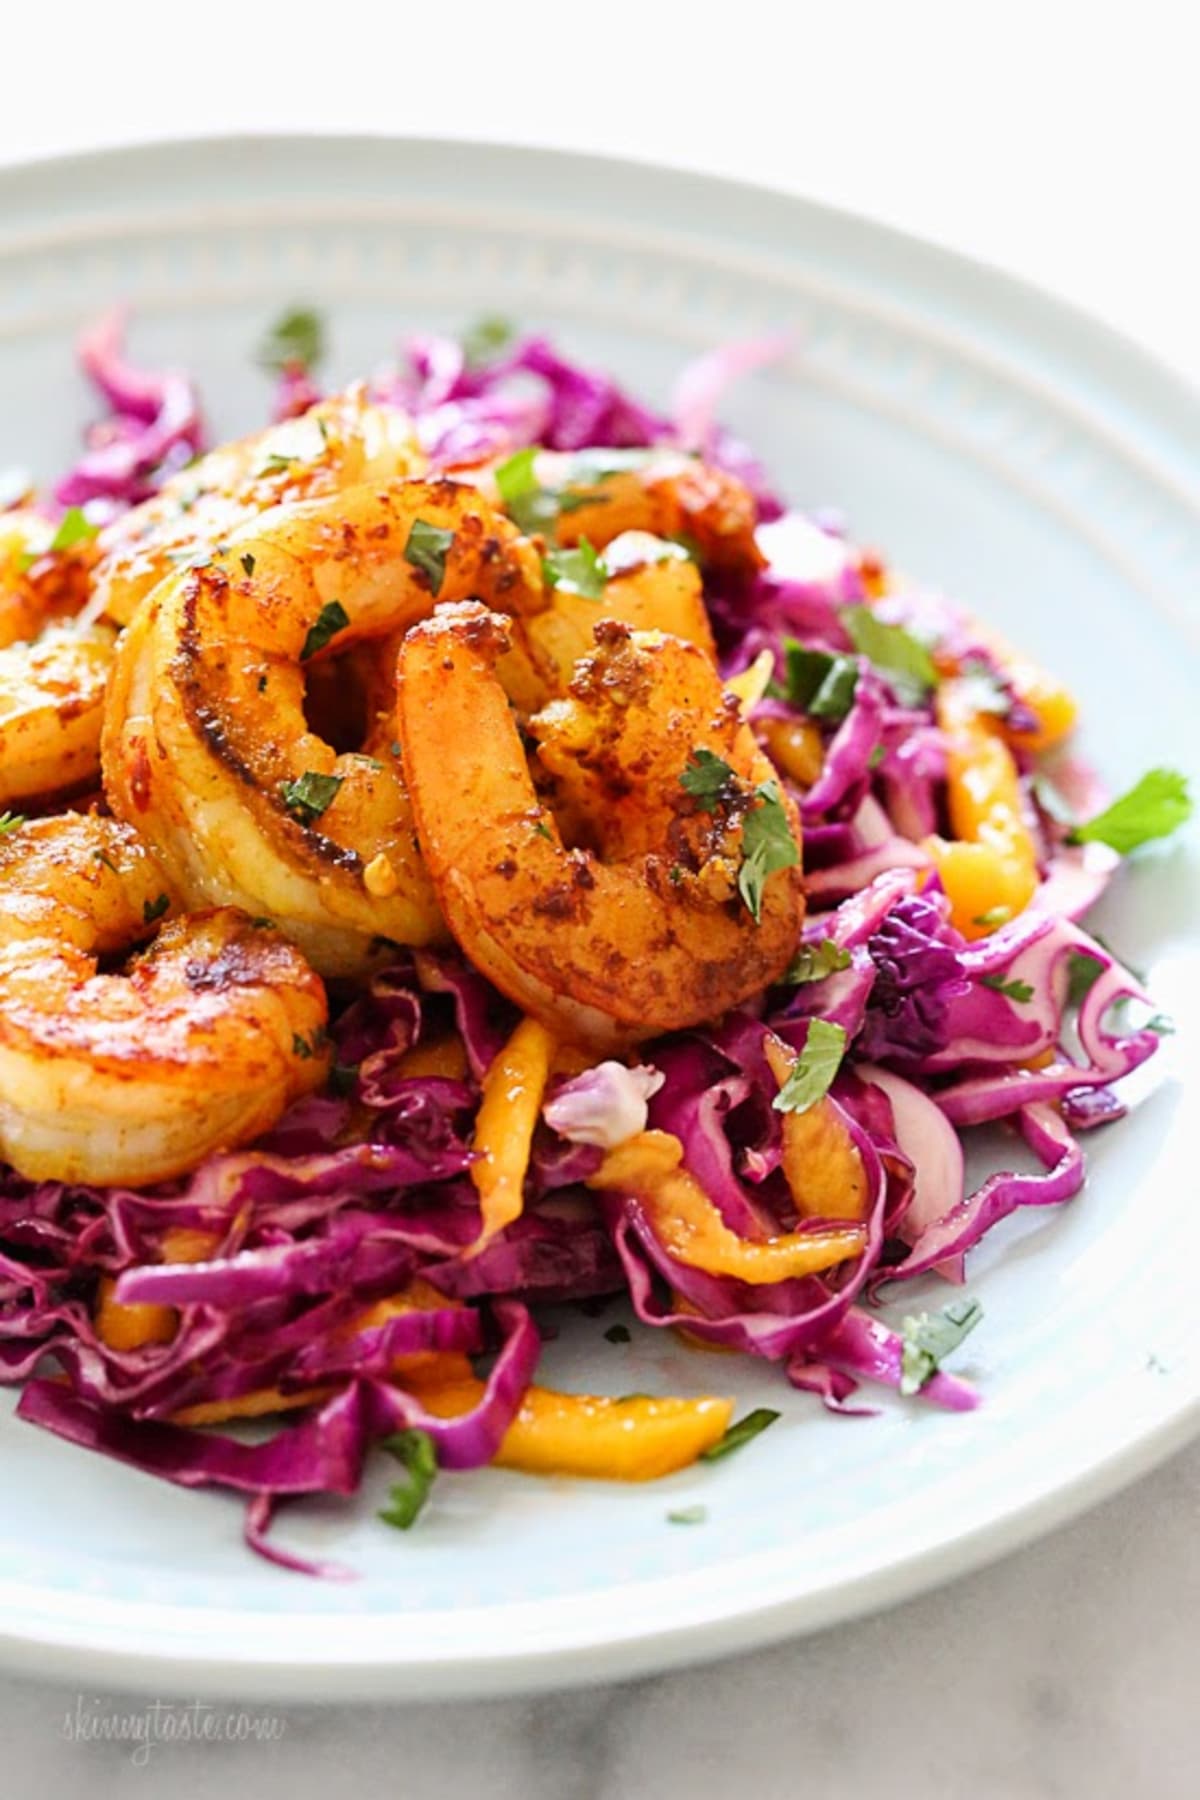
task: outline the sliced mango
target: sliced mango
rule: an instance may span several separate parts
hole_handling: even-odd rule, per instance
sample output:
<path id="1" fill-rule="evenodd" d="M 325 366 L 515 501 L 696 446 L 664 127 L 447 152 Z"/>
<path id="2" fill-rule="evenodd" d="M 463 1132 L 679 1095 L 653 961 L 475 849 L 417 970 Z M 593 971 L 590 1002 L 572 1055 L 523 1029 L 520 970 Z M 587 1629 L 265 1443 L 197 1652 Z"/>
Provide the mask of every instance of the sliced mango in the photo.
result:
<path id="1" fill-rule="evenodd" d="M 866 1171 L 848 1129 L 833 1103 L 826 1097 L 803 1113 L 785 1112 L 782 1116 L 782 1165 L 797 1211 L 801 1216 L 861 1220 L 865 1219 L 869 1195 Z M 798 1059 L 796 1052 L 776 1037 L 768 1036 L 764 1041 L 765 1057 L 780 1088 L 784 1086 Z"/>
<path id="2" fill-rule="evenodd" d="M 588 1181 L 590 1187 L 633 1194 L 647 1211 L 657 1237 L 671 1255 L 704 1272 L 761 1286 L 820 1272 L 862 1253 L 867 1236 L 862 1225 L 848 1225 L 824 1231 L 790 1232 L 756 1242 L 733 1233 L 695 1179 L 681 1167 L 683 1150 L 679 1140 L 662 1132 L 646 1132 L 631 1138 L 607 1154 L 599 1170 Z"/>
<path id="3" fill-rule="evenodd" d="M 531 1146 L 556 1048 L 554 1038 L 538 1021 L 527 1018 L 520 1023 L 485 1075 L 473 1141 L 480 1158 L 471 1166 L 471 1176 L 480 1198 L 483 1223 L 478 1248 L 520 1214 Z"/>
<path id="4" fill-rule="evenodd" d="M 531 1386 L 493 1461 L 500 1466 L 535 1473 L 633 1481 L 653 1480 L 688 1466 L 726 1433 L 734 1406 L 731 1398 L 632 1397 L 616 1398 L 563 1393 Z M 478 1404 L 483 1389 L 480 1382 L 419 1390 L 420 1402 L 438 1417 L 456 1417 Z"/>

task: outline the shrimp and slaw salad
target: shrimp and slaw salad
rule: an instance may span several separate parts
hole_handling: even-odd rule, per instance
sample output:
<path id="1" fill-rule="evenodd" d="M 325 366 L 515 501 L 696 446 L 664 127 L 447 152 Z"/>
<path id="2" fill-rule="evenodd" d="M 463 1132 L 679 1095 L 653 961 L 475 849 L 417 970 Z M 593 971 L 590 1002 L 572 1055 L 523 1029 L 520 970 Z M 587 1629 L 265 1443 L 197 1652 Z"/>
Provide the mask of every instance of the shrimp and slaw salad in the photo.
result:
<path id="1" fill-rule="evenodd" d="M 174 1483 L 240 1492 L 250 1547 L 291 1570 L 343 1574 L 282 1547 L 273 1515 L 298 1496 L 355 1494 L 372 1453 L 396 1459 L 386 1524 L 412 1528 L 443 1472 L 482 1468 L 644 1481 L 735 1452 L 780 1416 L 772 1407 L 736 1419 L 737 1360 L 706 1357 L 713 1391 L 703 1397 L 558 1393 L 535 1379 L 548 1308 L 627 1302 L 641 1328 L 776 1363 L 781 1389 L 847 1412 L 864 1383 L 949 1410 L 978 1405 L 976 1388 L 942 1365 L 983 1315 L 964 1285 L 971 1248 L 1018 1209 L 1065 1203 L 1085 1182 L 1084 1134 L 1122 1118 L 1121 1084 L 1170 1029 L 1137 977 L 1079 922 L 1127 857 L 1188 818 L 1184 779 L 1159 767 L 1115 799 L 1066 750 L 1077 706 L 1061 682 L 972 616 L 855 545 L 837 521 L 786 509 L 750 450 L 716 421 L 726 384 L 781 352 L 780 340 L 727 347 L 685 370 L 669 413 L 492 319 L 459 338 L 422 334 L 372 380 L 324 393 L 320 317 L 300 308 L 280 319 L 261 351 L 277 380 L 273 422 L 251 437 L 211 448 L 193 382 L 130 363 L 120 314 L 97 321 L 79 351 L 106 412 L 51 493 L 7 480 L 0 529 L 0 1376 L 21 1388 L 18 1418 Z M 966 1183 L 963 1134 L 998 1121 L 1039 1165 Z M 929 1275 L 899 1326 L 880 1310 Z"/>

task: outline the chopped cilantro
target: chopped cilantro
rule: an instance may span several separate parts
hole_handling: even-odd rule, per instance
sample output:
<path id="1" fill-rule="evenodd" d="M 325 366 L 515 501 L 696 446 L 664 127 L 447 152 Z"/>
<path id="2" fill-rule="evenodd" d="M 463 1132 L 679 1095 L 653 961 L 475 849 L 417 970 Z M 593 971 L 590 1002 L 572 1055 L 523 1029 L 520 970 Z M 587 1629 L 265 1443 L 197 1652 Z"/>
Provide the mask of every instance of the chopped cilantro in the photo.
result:
<path id="1" fill-rule="evenodd" d="M 842 948 L 828 937 L 815 944 L 803 945 L 787 968 L 780 982 L 790 985 L 802 985 L 821 980 L 834 973 L 849 967 L 852 959 L 849 951 Z"/>
<path id="2" fill-rule="evenodd" d="M 1008 905 L 998 904 L 982 914 L 977 916 L 973 920 L 974 924 L 984 929 L 989 930 L 999 927 L 1010 920 L 1012 916 L 1012 909 Z"/>
<path id="3" fill-rule="evenodd" d="M 1104 971 L 1102 962 L 1098 959 L 1081 952 L 1071 951 L 1068 963 L 1068 976 L 1067 999 L 1069 1004 L 1078 1006 Z"/>
<path id="4" fill-rule="evenodd" d="M 391 1488 L 387 1507 L 379 1511 L 380 1519 L 398 1529 L 407 1530 L 415 1523 L 427 1500 L 437 1474 L 438 1467 L 435 1445 L 428 1433 L 414 1428 L 392 1434 L 380 1440 L 382 1447 L 401 1462 L 407 1473 L 407 1481 L 394 1484 Z"/>
<path id="5" fill-rule="evenodd" d="M 119 876 L 121 872 L 116 863 L 103 851 L 98 850 L 93 852 L 94 859 L 107 868 L 114 874 Z M 3 830 L 3 821 L 0 819 L 0 830 Z"/>
<path id="6" fill-rule="evenodd" d="M 576 548 L 550 550 L 542 560 L 543 578 L 552 590 L 560 588 L 592 600 L 603 598 L 608 577 L 608 570 L 602 558 L 586 538 L 582 538 Z"/>
<path id="7" fill-rule="evenodd" d="M 98 535 L 99 527 L 88 520 L 81 508 L 72 506 L 66 509 L 49 546 L 49 551 L 56 552 L 67 550 L 82 542 L 90 541 Z"/>
<path id="8" fill-rule="evenodd" d="M 536 835 L 550 842 L 554 841 L 552 833 L 544 821 L 539 819 L 533 823 L 533 830 Z"/>
<path id="9" fill-rule="evenodd" d="M 688 765 L 679 778 L 680 784 L 697 802 L 702 811 L 715 812 L 720 804 L 730 797 L 731 790 L 735 787 L 737 779 L 731 766 L 713 752 L 702 746 L 692 750 Z"/>
<path id="10" fill-rule="evenodd" d="M 257 353 L 257 360 L 260 366 L 272 372 L 280 372 L 298 365 L 308 370 L 321 361 L 324 354 L 324 327 L 321 315 L 309 308 L 297 307 L 288 310 L 279 317 L 260 342 Z"/>
<path id="11" fill-rule="evenodd" d="M 403 554 L 410 565 L 424 573 L 428 578 L 432 595 L 436 598 L 439 594 L 444 580 L 446 557 L 454 541 L 454 531 L 436 527 L 421 519 L 413 521 Z"/>
<path id="12" fill-rule="evenodd" d="M 1017 1003 L 1025 1003 L 1033 998 L 1034 990 L 1029 984 L 1017 979 L 1007 981 L 1000 975 L 980 977 L 980 984 Z"/>
<path id="13" fill-rule="evenodd" d="M 773 1102 L 773 1107 L 780 1111 L 801 1113 L 810 1109 L 822 1099 L 827 1092 L 838 1070 L 846 1047 L 847 1035 L 843 1026 L 815 1017 L 810 1020 L 804 1045 L 791 1072 Z"/>
<path id="14" fill-rule="evenodd" d="M 170 903 L 169 896 L 165 893 L 161 893 L 152 901 L 144 901 L 143 906 L 143 919 L 146 924 L 152 923 L 163 916 L 169 908 Z"/>
<path id="15" fill-rule="evenodd" d="M 466 363 L 470 368 L 476 368 L 490 360 L 509 343 L 514 334 L 512 323 L 497 315 L 487 315 L 473 322 L 463 333 L 460 341 Z"/>
<path id="16" fill-rule="evenodd" d="M 309 629 L 300 653 L 301 662 L 306 661 L 329 644 L 332 638 L 349 624 L 349 617 L 340 601 L 335 600 L 324 603 L 316 621 Z"/>
<path id="17" fill-rule="evenodd" d="M 17 832 L 26 821 L 25 816 L 6 811 L 0 814 L 0 836 L 7 836 Z"/>
<path id="18" fill-rule="evenodd" d="M 357 1065 L 334 1063 L 330 1069 L 328 1077 L 328 1085 L 332 1093 L 339 1097 L 350 1097 L 356 1092 L 358 1078 L 358 1070 Z"/>
<path id="19" fill-rule="evenodd" d="M 743 823 L 743 859 L 738 878 L 739 893 L 756 923 L 760 921 L 765 883 L 771 874 L 799 863 L 800 853 L 793 836 L 778 784 L 773 780 L 761 782 L 755 790 L 760 804 L 747 814 Z"/>
<path id="20" fill-rule="evenodd" d="M 20 572 L 25 572 L 38 560 L 41 554 L 62 553 L 81 543 L 89 542 L 98 535 L 99 527 L 88 520 L 80 507 L 72 506 L 66 509 L 44 553 L 23 552 L 18 560 Z"/>
<path id="21" fill-rule="evenodd" d="M 525 535 L 552 532 L 560 511 L 558 498 L 551 490 L 540 487 L 535 472 L 538 446 L 529 446 L 515 452 L 495 469 L 495 479 L 502 506 Z"/>
<path id="22" fill-rule="evenodd" d="M 813 718 L 839 722 L 846 717 L 853 703 L 859 672 L 857 659 L 807 648 L 795 640 L 788 638 L 785 642 L 785 679 L 783 694 L 788 702 Z"/>
<path id="23" fill-rule="evenodd" d="M 840 615 L 841 621 L 857 651 L 868 658 L 889 682 L 902 704 L 921 705 L 938 680 L 937 671 L 925 645 L 903 626 L 882 622 L 865 603 L 842 608 Z"/>
<path id="24" fill-rule="evenodd" d="M 261 474 L 278 472 L 288 468 L 299 458 L 293 453 L 288 453 L 273 451 L 267 453 L 258 472 Z"/>
<path id="25" fill-rule="evenodd" d="M 256 559 L 253 553 L 247 552 L 241 556 L 240 561 L 244 571 L 247 576 L 252 576 L 256 565 Z"/>
<path id="26" fill-rule="evenodd" d="M 1073 843 L 1103 842 L 1124 856 L 1149 841 L 1170 835 L 1191 817 L 1192 807 L 1186 778 L 1179 772 L 1168 768 L 1156 768 L 1149 771 L 1128 791 L 1100 813 L 1071 831 L 1069 841 Z"/>
<path id="27" fill-rule="evenodd" d="M 281 784 L 281 793 L 286 808 L 301 824 L 310 825 L 323 814 L 334 799 L 343 782 L 341 777 L 307 771 L 298 778 Z"/>
<path id="28" fill-rule="evenodd" d="M 683 1507 L 677 1508 L 667 1512 L 666 1518 L 669 1523 L 680 1525 L 691 1525 L 706 1522 L 708 1515 L 708 1508 L 701 1504 L 693 1504 Z"/>
<path id="29" fill-rule="evenodd" d="M 700 1459 L 709 1462 L 723 1459 L 751 1441 L 779 1419 L 781 1413 L 769 1408 L 758 1408 L 736 1421 L 715 1444 L 701 1453 Z"/>
<path id="30" fill-rule="evenodd" d="M 900 1393 L 910 1397 L 919 1392 L 939 1369 L 942 1361 L 957 1348 L 983 1317 L 982 1305 L 974 1299 L 963 1298 L 949 1303 L 937 1313 L 908 1317 L 903 1322 Z"/>

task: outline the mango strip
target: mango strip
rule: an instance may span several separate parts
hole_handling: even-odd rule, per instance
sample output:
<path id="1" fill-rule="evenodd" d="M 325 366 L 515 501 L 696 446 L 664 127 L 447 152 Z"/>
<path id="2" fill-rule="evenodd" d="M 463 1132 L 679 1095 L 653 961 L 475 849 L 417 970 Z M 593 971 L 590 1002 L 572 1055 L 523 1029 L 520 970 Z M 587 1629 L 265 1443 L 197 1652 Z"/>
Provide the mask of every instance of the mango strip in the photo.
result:
<path id="1" fill-rule="evenodd" d="M 113 1297 L 117 1279 L 106 1275 L 99 1280 L 94 1325 L 96 1334 L 107 1347 L 115 1351 L 129 1351 L 146 1345 L 171 1342 L 177 1329 L 178 1315 L 174 1307 L 153 1303 L 119 1303 Z M 219 1241 L 214 1234 L 191 1228 L 175 1227 L 164 1232 L 162 1261 L 168 1263 L 189 1263 L 203 1261 Z"/>
<path id="2" fill-rule="evenodd" d="M 729 1398 L 630 1397 L 615 1398 L 563 1393 L 530 1386 L 493 1460 L 496 1465 L 527 1472 L 631 1481 L 654 1480 L 690 1465 L 726 1433 L 734 1405 Z M 484 1386 L 476 1381 L 443 1387 L 417 1389 L 421 1404 L 438 1417 L 454 1417 L 478 1405 Z"/>
<path id="3" fill-rule="evenodd" d="M 532 1141 L 556 1047 L 552 1035 L 536 1020 L 525 1018 L 491 1064 L 483 1080 L 474 1139 L 479 1158 L 471 1167 L 471 1176 L 480 1198 L 483 1225 L 476 1249 L 520 1215 Z"/>
<path id="4" fill-rule="evenodd" d="M 975 712 L 969 706 L 969 687 L 950 679 L 936 691 L 937 721 L 948 739 L 947 784 L 949 815 L 956 842 L 933 836 L 924 843 L 934 861 L 951 904 L 952 923 L 969 939 L 979 938 L 1025 909 L 1038 883 L 1035 846 L 1024 821 L 1017 766 L 994 716 Z"/>
<path id="5" fill-rule="evenodd" d="M 827 1096 L 807 1111 L 782 1113 L 782 1166 L 797 1212 L 803 1217 L 813 1217 L 864 1220 L 869 1200 L 866 1172 L 845 1123 Z M 781 1089 L 798 1060 L 797 1053 L 779 1039 L 769 1035 L 764 1040 L 765 1059 Z"/>
<path id="6" fill-rule="evenodd" d="M 729 1229 L 720 1213 L 692 1176 L 681 1167 L 683 1150 L 679 1140 L 662 1132 L 648 1132 L 637 1135 L 608 1153 L 599 1170 L 588 1180 L 588 1186 L 604 1191 L 625 1192 L 635 1197 L 646 1211 L 656 1236 L 671 1256 L 707 1273 L 761 1286 L 818 1273 L 862 1253 L 867 1234 L 860 1224 L 827 1230 L 786 1233 L 760 1241 L 745 1240 Z"/>

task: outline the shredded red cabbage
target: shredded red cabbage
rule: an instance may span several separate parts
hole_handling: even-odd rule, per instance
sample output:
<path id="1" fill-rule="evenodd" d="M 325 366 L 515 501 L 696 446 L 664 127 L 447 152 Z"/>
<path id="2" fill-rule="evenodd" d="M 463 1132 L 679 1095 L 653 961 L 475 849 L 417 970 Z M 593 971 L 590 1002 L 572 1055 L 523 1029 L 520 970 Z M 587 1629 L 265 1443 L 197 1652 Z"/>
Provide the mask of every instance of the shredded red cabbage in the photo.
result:
<path id="1" fill-rule="evenodd" d="M 972 944 L 955 928 L 923 840 L 943 826 L 946 750 L 933 711 L 860 656 L 851 704 L 821 722 L 821 773 L 803 790 L 779 769 L 802 809 L 808 909 L 798 969 L 752 1004 L 708 1027 L 643 1046 L 637 1066 L 611 1060 L 550 1086 L 535 1135 L 522 1215 L 476 1251 L 482 1218 L 471 1174 L 481 1083 L 519 1015 L 457 951 L 404 952 L 333 1006 L 336 1088 L 298 1103 L 253 1150 L 210 1160 L 187 1179 L 141 1192 L 26 1180 L 0 1169 L 0 1379 L 23 1384 L 20 1417 L 182 1486 L 221 1485 L 247 1494 L 246 1542 L 282 1567 L 341 1576 L 344 1569 L 305 1562 L 268 1537 L 275 1509 L 288 1496 L 354 1493 L 372 1442 L 400 1428 L 427 1432 L 443 1467 L 473 1469 L 493 1458 L 535 1372 L 540 1335 L 527 1306 L 627 1294 L 642 1322 L 783 1364 L 789 1382 L 844 1413 L 861 1380 L 900 1386 L 904 1339 L 869 1308 L 887 1285 L 933 1272 L 960 1282 L 969 1250 L 1015 1209 L 1066 1203 L 1085 1180 L 1076 1136 L 1124 1114 L 1119 1084 L 1157 1045 L 1149 1027 L 1117 1028 L 1119 1005 L 1149 1002 L 1140 984 L 1075 923 L 1118 860 L 1102 845 L 1071 847 L 1024 777 L 1044 853 L 1034 905 Z M 728 380 L 785 351 L 777 338 L 726 348 L 686 372 L 667 415 L 532 336 L 474 361 L 454 338 L 420 335 L 374 391 L 411 410 L 423 448 L 442 467 L 484 461 L 534 443 L 553 449 L 663 445 L 699 453 L 741 476 L 758 500 L 764 569 L 753 576 L 706 575 L 706 597 L 726 675 L 748 669 L 766 649 L 782 679 L 789 640 L 828 655 L 852 653 L 840 609 L 866 599 L 872 570 L 836 522 L 783 512 L 760 466 L 715 416 Z M 666 1249 L 637 1185 L 599 1200 L 587 1186 L 608 1149 L 648 1126 L 680 1140 L 686 1167 L 734 1234 L 758 1242 L 802 1227 L 782 1167 L 778 1089 L 764 1047 L 771 1032 L 802 1055 L 814 1018 L 842 1028 L 847 1051 L 824 1105 L 860 1160 L 867 1191 L 863 1253 L 822 1275 L 758 1286 L 710 1275 Z M 56 491 L 60 503 L 118 510 L 139 500 L 202 446 L 200 406 L 186 376 L 144 373 L 124 362 L 121 315 L 109 314 L 80 343 L 82 366 L 111 411 Z M 442 1419 L 393 1376 L 398 1356 L 498 1352 L 471 1411 Z M 981 666 L 1018 729 L 1030 724 L 993 654 L 941 597 L 900 593 L 886 612 Z M 1013 1121 L 1044 1172 L 998 1172 L 967 1193 L 960 1129 L 997 1118 Z M 250 1400 L 267 1392 L 298 1405 L 258 1441 L 177 1422 L 188 1409 Z M 134 1348 L 116 1349 L 96 1330 L 96 1294 L 102 1279 L 118 1304 L 168 1308 L 169 1328 Z M 464 1049 L 461 1075 L 410 1074 L 409 1052 L 455 1035 Z M 318 393 L 300 366 L 283 370 L 274 416 L 298 415 Z M 759 734 L 806 717 L 776 686 L 749 710 Z M 937 1370 L 920 1397 L 952 1411 L 977 1403 L 968 1383 Z M 172 1260 L 173 1233 L 204 1233 L 202 1261 Z M 419 1277 L 425 1288 L 409 1310 L 366 1316 Z M 1097 972 L 1077 1003 L 1068 978 L 1079 955 Z M 1093 797 L 1083 773 L 1067 774 L 1075 793 Z"/>

